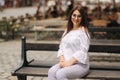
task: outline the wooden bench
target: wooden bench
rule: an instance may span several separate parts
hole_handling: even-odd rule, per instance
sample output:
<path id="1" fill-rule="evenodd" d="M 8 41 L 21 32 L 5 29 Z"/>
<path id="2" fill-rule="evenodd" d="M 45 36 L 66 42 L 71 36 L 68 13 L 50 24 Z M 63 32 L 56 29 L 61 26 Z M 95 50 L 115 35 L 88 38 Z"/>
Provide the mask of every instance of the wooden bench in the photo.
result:
<path id="1" fill-rule="evenodd" d="M 18 80 L 27 80 L 27 76 L 39 76 L 46 77 L 49 75 L 47 74 L 50 67 L 58 62 L 57 60 L 51 61 L 45 61 L 47 62 L 33 60 L 29 61 L 28 60 L 28 51 L 57 51 L 59 46 L 59 43 L 45 43 L 47 42 L 41 43 L 37 43 L 31 42 L 33 43 L 27 42 L 26 43 L 26 38 L 24 37 L 22 37 L 22 45 L 21 49 L 22 47 L 21 56 L 21 63 L 19 67 L 14 70 L 13 70 L 11 74 L 13 75 L 11 76 L 17 76 Z M 90 62 L 90 70 L 89 74 L 83 77 L 83 79 L 97 79 L 114 80 L 120 80 L 120 63 L 118 62 Z M 92 39 L 93 43 L 91 43 L 89 51 L 90 52 L 105 52 L 119 54 L 120 52 L 120 40 L 116 41 L 112 40 L 113 41 L 106 40 L 96 41 L 98 40 L 93 40 Z M 99 53 L 101 54 L 103 53 Z"/>
<path id="2" fill-rule="evenodd" d="M 111 33 L 110 32 L 114 33 L 119 32 L 120 34 L 120 27 L 102 27 L 104 28 L 96 27 L 90 27 L 89 30 L 92 34 L 92 36 L 94 36 L 94 32 L 102 32 L 109 33 L 107 32 Z"/>

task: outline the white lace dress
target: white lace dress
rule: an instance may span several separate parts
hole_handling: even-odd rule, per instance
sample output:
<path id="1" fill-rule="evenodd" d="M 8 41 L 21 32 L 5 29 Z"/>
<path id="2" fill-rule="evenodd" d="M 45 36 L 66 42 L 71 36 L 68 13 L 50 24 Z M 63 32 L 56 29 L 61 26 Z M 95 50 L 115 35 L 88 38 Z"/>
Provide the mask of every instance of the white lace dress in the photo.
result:
<path id="1" fill-rule="evenodd" d="M 88 52 L 90 43 L 90 39 L 88 33 L 85 33 L 87 32 L 83 29 L 79 29 L 77 30 L 73 30 L 71 31 L 62 38 L 60 43 L 59 48 L 57 55 L 57 57 L 58 57 L 62 55 L 63 55 L 66 61 L 69 60 L 73 57 L 77 59 L 78 61 L 78 63 L 87 64 L 89 64 L 89 59 Z"/>

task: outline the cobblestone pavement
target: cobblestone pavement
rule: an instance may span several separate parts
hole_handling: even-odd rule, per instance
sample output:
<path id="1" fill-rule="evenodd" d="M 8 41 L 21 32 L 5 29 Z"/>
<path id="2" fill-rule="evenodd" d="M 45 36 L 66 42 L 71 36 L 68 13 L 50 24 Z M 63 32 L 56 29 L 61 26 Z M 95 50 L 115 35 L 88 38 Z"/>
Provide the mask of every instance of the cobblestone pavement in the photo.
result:
<path id="1" fill-rule="evenodd" d="M 0 44 L 0 80 L 16 80 L 18 79 L 14 76 L 11 76 L 11 71 L 17 67 L 20 63 L 20 59 L 21 49 L 21 41 L 19 40 L 12 40 L 10 41 L 1 41 Z M 47 79 L 45 76 L 44 78 L 40 77 L 28 77 L 28 80 L 47 80 Z M 37 55 L 36 54 L 36 57 L 39 58 L 41 57 L 37 57 Z M 46 59 L 44 57 L 41 59 Z M 46 57 L 47 59 L 47 56 Z"/>
<path id="2" fill-rule="evenodd" d="M 20 56 L 21 48 L 21 44 L 20 40 L 13 40 L 15 41 L 0 42 L 0 80 L 17 80 L 17 78 L 13 76 L 11 76 L 11 71 L 20 64 Z M 45 76 L 44 78 L 40 77 L 28 77 L 28 80 L 47 80 L 47 79 Z M 44 57 L 41 59 L 46 59 Z M 47 59 L 47 56 L 46 57 Z"/>
<path id="3" fill-rule="evenodd" d="M 16 80 L 16 77 L 11 77 L 11 70 L 15 67 L 20 63 L 20 56 L 19 58 L 20 54 L 20 40 L 17 40 L 13 41 L 4 41 L 6 42 L 2 41 L 0 43 L 0 80 Z"/>
<path id="4" fill-rule="evenodd" d="M 0 80 L 16 80 L 18 79 L 14 76 L 11 76 L 11 71 L 20 64 L 21 45 L 21 40 L 19 39 L 15 40 L 3 41 L 0 41 Z M 56 52 L 50 52 L 52 53 L 47 54 L 47 52 L 43 52 L 44 54 L 45 55 L 41 54 L 38 55 L 37 53 L 40 53 L 38 52 L 34 52 L 35 53 L 34 55 L 35 59 L 46 60 L 48 60 L 48 57 L 50 61 L 50 59 L 55 59 L 56 57 Z M 47 77 L 28 77 L 28 80 L 47 80 Z M 29 59 L 33 58 L 32 53 L 33 53 L 32 51 L 30 52 L 31 56 L 30 54 Z M 32 40 L 30 41 L 34 41 L 36 40 Z M 54 55 L 52 54 L 54 53 Z M 42 59 L 41 57 L 42 55 Z M 49 58 L 50 56 L 51 58 Z"/>

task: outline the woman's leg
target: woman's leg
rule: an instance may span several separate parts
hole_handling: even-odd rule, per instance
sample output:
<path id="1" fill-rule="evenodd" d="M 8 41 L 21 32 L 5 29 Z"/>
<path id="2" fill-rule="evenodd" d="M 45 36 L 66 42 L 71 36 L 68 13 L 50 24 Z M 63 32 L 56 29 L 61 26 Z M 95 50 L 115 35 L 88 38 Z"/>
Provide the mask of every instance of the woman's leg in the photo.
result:
<path id="1" fill-rule="evenodd" d="M 57 64 L 53 66 L 49 69 L 48 74 L 48 80 L 57 80 L 56 77 L 56 72 L 60 69 L 59 64 Z"/>
<path id="2" fill-rule="evenodd" d="M 78 64 L 76 64 L 71 66 L 63 68 L 62 68 L 57 71 L 56 76 L 57 80 L 66 80 L 71 79 L 80 78 L 84 76 L 88 73 L 89 67 L 88 65 Z"/>

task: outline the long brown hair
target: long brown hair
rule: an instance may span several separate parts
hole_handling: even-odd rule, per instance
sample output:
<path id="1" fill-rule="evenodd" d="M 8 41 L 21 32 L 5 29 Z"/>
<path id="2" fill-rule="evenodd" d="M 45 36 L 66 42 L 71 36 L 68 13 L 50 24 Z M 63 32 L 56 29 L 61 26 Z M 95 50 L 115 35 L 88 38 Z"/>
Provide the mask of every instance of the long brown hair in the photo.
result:
<path id="1" fill-rule="evenodd" d="M 80 6 L 77 6 L 73 8 L 70 12 L 68 18 L 67 29 L 66 34 L 70 31 L 72 30 L 73 26 L 73 22 L 71 21 L 71 17 L 74 11 L 77 10 L 80 12 L 82 19 L 80 25 L 84 27 L 84 28 L 88 30 L 88 23 L 87 18 L 87 14 L 84 9 L 84 8 Z"/>

